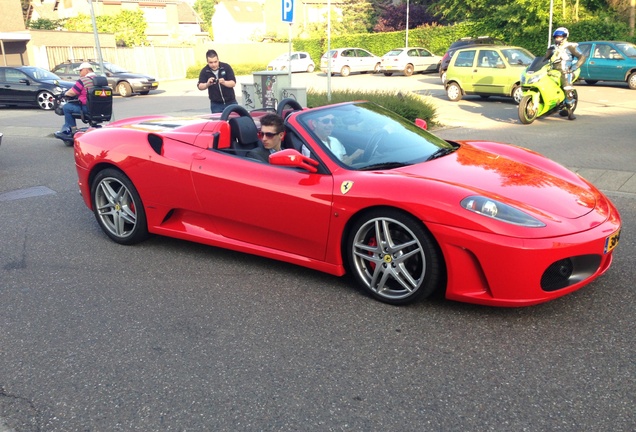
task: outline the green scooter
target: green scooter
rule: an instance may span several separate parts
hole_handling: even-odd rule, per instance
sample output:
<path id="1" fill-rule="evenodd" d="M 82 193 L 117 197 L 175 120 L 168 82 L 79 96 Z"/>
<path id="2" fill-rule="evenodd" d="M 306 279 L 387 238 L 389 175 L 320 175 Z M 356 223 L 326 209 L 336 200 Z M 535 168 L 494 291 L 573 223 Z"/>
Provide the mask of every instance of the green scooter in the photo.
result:
<path id="1" fill-rule="evenodd" d="M 562 89 L 560 84 L 561 72 L 550 60 L 543 57 L 536 57 L 532 64 L 522 73 L 521 84 L 523 91 L 523 97 L 518 107 L 518 115 L 522 124 L 530 124 L 538 117 L 551 114 L 557 110 L 562 117 L 566 116 L 571 120 L 575 119 L 574 112 L 577 106 L 578 96 L 576 89 L 569 90 L 567 95 Z M 573 71 L 572 83 L 574 83 L 580 74 L 580 70 Z"/>

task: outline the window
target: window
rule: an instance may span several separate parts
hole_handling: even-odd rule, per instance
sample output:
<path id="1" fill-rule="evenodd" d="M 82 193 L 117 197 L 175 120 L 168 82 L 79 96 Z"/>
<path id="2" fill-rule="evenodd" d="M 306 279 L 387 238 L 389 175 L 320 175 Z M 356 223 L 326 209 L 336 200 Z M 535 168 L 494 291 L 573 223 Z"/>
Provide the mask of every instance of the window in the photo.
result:
<path id="1" fill-rule="evenodd" d="M 455 67 L 472 67 L 476 51 L 474 50 L 459 52 L 454 63 Z"/>

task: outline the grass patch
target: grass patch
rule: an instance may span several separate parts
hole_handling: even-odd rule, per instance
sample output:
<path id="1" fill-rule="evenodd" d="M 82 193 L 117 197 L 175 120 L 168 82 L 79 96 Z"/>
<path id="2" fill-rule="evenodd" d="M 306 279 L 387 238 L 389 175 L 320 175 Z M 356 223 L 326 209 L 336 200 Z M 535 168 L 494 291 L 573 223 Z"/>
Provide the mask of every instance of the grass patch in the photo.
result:
<path id="1" fill-rule="evenodd" d="M 394 112 L 411 121 L 415 121 L 416 117 L 426 120 L 430 128 L 436 124 L 436 111 L 433 105 L 426 101 L 425 97 L 411 92 L 377 91 L 358 91 L 348 90 L 331 92 L 331 101 L 327 101 L 327 93 L 309 89 L 307 92 L 307 105 L 311 108 L 336 103 L 361 100 L 370 101 L 382 106 L 387 109 Z"/>

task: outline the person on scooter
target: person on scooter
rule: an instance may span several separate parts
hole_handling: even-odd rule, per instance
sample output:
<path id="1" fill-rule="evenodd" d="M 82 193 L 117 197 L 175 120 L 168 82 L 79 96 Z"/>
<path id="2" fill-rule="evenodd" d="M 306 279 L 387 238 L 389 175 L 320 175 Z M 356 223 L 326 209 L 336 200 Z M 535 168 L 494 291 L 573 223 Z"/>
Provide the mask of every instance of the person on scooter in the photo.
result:
<path id="1" fill-rule="evenodd" d="M 77 96 L 78 102 L 69 102 L 64 105 L 62 109 L 64 114 L 65 122 L 61 130 L 54 133 L 54 137 L 64 140 L 71 140 L 76 130 L 76 121 L 72 113 L 88 112 L 86 107 L 88 90 L 93 86 L 93 82 L 92 78 L 95 74 L 91 64 L 87 62 L 80 63 L 80 78 L 76 81 L 75 85 L 64 94 L 65 97 L 73 98 Z"/>
<path id="2" fill-rule="evenodd" d="M 566 104 L 571 104 L 573 101 L 571 89 L 573 90 L 572 82 L 573 78 L 573 73 L 585 62 L 586 58 L 585 54 L 578 49 L 578 43 L 568 42 L 569 33 L 568 29 L 564 27 L 559 27 L 554 31 L 553 36 L 554 44 L 549 47 L 545 56 L 545 60 L 550 59 L 554 66 L 561 71 L 561 86 L 565 94 L 567 95 Z M 574 58 L 577 58 L 577 62 L 573 65 Z M 575 118 L 572 114 L 569 118 L 573 120 Z"/>

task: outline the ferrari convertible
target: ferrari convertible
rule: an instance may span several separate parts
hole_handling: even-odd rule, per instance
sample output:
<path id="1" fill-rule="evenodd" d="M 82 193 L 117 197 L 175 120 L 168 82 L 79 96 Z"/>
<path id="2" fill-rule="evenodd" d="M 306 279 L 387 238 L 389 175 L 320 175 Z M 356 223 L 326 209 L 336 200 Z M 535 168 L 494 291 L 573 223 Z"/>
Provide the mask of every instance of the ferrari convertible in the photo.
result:
<path id="1" fill-rule="evenodd" d="M 75 136 L 74 148 L 80 193 L 107 237 L 126 246 L 140 242 L 151 234 L 167 236 L 280 260 L 339 276 L 349 273 L 372 298 L 394 305 L 407 304 L 440 292 L 447 299 L 486 305 L 512 307 L 532 305 L 558 298 L 587 285 L 609 269 L 621 229 L 620 215 L 611 201 L 585 179 L 537 153 L 509 144 L 480 141 L 446 141 L 430 133 L 421 119 L 413 123 L 373 103 L 362 101 L 305 109 L 289 99 L 280 103 L 278 113 L 286 120 L 282 150 L 269 154 L 269 163 L 250 158 L 248 152 L 259 146 L 261 110 L 249 112 L 236 104 L 222 113 L 193 117 L 146 116 L 120 120 Z"/>

